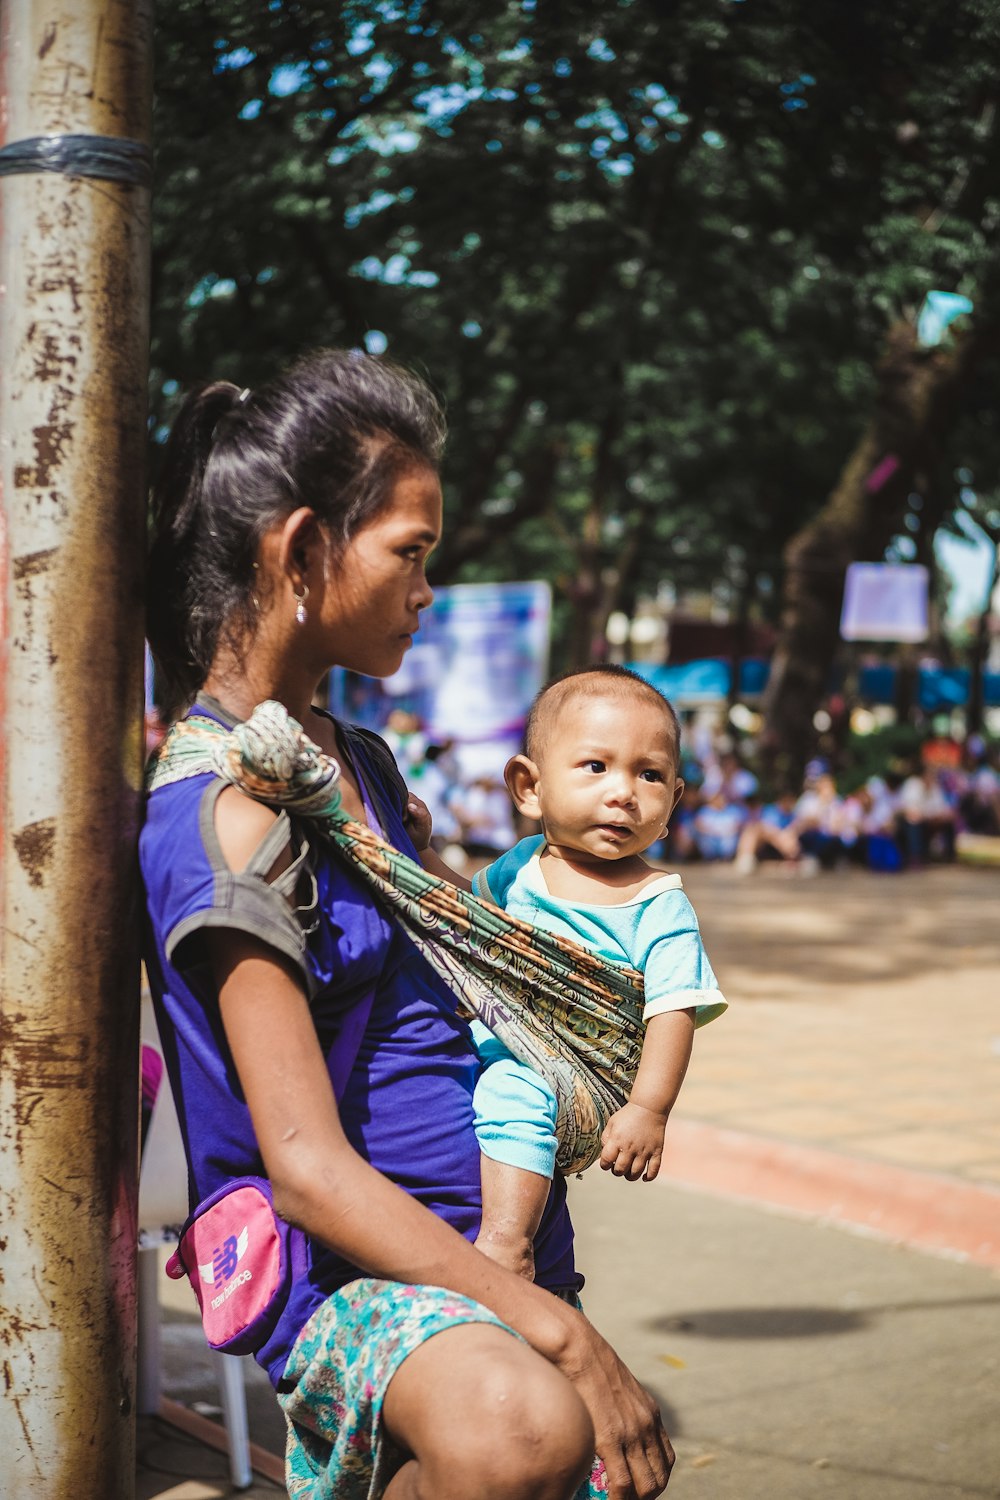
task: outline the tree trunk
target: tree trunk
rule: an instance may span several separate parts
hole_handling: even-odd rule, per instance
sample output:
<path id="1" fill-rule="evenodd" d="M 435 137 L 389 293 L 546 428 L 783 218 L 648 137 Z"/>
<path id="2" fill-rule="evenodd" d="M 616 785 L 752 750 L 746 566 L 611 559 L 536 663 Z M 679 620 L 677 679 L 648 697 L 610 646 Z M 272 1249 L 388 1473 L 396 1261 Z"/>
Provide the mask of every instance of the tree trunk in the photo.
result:
<path id="1" fill-rule="evenodd" d="M 589 500 L 574 558 L 574 575 L 565 585 L 573 611 L 568 647 L 569 668 L 574 669 L 607 658 L 606 623 L 617 589 L 620 568 L 607 568 L 604 529 L 610 497 L 620 477 L 615 449 L 621 433 L 622 408 L 620 395 L 608 407 L 598 432 Z M 621 370 L 615 368 L 610 389 L 621 392 Z"/>
<path id="2" fill-rule="evenodd" d="M 821 512 L 787 544 L 781 628 L 764 703 L 763 753 L 772 775 L 795 782 L 815 745 L 813 717 L 826 692 L 839 641 L 839 622 L 847 564 L 857 560 L 879 560 L 900 523 L 907 497 L 919 477 L 933 479 L 940 466 L 942 448 L 961 409 L 961 398 L 978 363 L 996 345 L 997 326 L 986 326 L 944 348 L 926 350 L 917 346 L 914 327 L 901 323 L 890 330 L 877 373 L 876 409 Z"/>
<path id="3" fill-rule="evenodd" d="M 757 583 L 756 574 L 747 567 L 743 572 L 738 584 L 737 603 L 730 654 L 730 680 L 727 698 L 727 715 L 741 700 L 741 688 L 740 681 L 742 664 L 746 651 L 751 605 L 756 594 Z"/>
<path id="4" fill-rule="evenodd" d="M 994 546 L 994 560 L 984 604 L 978 620 L 976 635 L 970 654 L 970 681 L 966 723 L 969 734 L 982 732 L 984 717 L 984 689 L 983 676 L 989 648 L 989 633 L 993 595 L 1000 581 L 1000 535 L 994 534 L 990 538 Z"/>

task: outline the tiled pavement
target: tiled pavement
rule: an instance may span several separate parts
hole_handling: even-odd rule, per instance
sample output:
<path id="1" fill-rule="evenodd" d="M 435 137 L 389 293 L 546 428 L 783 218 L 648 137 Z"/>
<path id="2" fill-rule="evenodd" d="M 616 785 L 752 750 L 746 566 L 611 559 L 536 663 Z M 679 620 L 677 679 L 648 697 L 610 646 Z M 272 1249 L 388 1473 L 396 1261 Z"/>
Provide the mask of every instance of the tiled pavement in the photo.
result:
<path id="1" fill-rule="evenodd" d="M 691 1069 L 668 1133 L 666 1178 L 865 1229 L 903 1243 L 1000 1268 L 1000 869 L 951 866 L 897 876 L 847 872 L 802 879 L 777 866 L 764 866 L 755 877 L 740 878 L 728 867 L 694 867 L 685 876 L 724 990 L 732 1001 L 729 1013 L 698 1037 Z"/>
<path id="2" fill-rule="evenodd" d="M 665 1180 L 791 1210 L 994 1268 L 1000 1267 L 1000 870 L 954 866 L 895 876 L 845 872 L 805 879 L 767 865 L 751 878 L 740 878 L 728 867 L 694 867 L 684 872 L 685 885 L 698 911 L 710 956 L 731 1004 L 729 1013 L 698 1036 L 691 1069 L 669 1130 Z M 229 1493 L 224 1459 L 203 1444 L 154 1418 L 140 1424 L 137 1500 L 210 1500 Z M 261 1477 L 247 1494 L 259 1500 L 282 1492 Z"/>
<path id="3" fill-rule="evenodd" d="M 798 1142 L 916 1170 L 936 1172 L 1000 1192 L 1000 870 L 952 866 L 894 877 L 849 873 L 793 879 L 781 867 L 764 865 L 756 877 L 738 878 L 729 867 L 693 867 L 683 877 L 701 920 L 709 952 L 731 1004 L 728 1015 L 701 1034 L 676 1117 Z"/>

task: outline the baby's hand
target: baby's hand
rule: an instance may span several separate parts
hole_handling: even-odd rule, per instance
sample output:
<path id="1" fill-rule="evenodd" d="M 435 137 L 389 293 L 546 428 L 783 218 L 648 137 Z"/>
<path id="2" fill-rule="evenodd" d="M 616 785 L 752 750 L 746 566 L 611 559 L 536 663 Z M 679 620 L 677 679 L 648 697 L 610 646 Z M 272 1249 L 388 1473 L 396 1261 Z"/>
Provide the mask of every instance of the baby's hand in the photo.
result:
<path id="1" fill-rule="evenodd" d="M 428 848 L 432 832 L 432 815 L 426 804 L 413 793 L 409 793 L 404 818 L 404 824 L 417 851 L 422 852 Z"/>
<path id="2" fill-rule="evenodd" d="M 661 1163 L 666 1117 L 629 1101 L 611 1117 L 602 1135 L 601 1168 L 633 1181 L 639 1180 L 652 1181 L 657 1174 Z"/>

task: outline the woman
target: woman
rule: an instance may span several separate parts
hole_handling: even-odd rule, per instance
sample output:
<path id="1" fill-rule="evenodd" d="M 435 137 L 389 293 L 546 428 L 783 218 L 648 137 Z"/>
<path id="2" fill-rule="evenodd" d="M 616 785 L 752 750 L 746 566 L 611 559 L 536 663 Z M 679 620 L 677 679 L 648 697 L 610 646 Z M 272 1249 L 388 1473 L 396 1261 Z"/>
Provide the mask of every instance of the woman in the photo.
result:
<path id="1" fill-rule="evenodd" d="M 289 1422 L 288 1483 L 292 1496 L 557 1500 L 604 1491 L 599 1468 L 586 1480 L 596 1446 L 613 1497 L 654 1496 L 664 1489 L 674 1456 L 653 1402 L 573 1304 L 578 1286 L 563 1184 L 554 1189 L 536 1243 L 536 1284 L 507 1272 L 475 1248 L 481 1200 L 471 1101 L 478 1063 L 453 997 L 353 876 L 305 827 L 204 774 L 153 792 L 140 848 L 148 909 L 147 963 L 190 1163 L 193 1204 L 248 1175 L 269 1178 L 277 1216 L 304 1231 L 305 1261 L 256 1356 L 272 1377 Z M 278 699 L 341 766 L 344 808 L 416 857 L 384 747 L 311 708 L 318 684 L 334 663 L 379 678 L 397 670 L 431 598 L 424 566 L 440 535 L 442 416 L 427 388 L 408 374 L 364 354 L 324 351 L 255 394 L 219 383 L 191 393 L 175 424 L 154 499 L 149 634 L 159 668 L 179 702 L 231 726 L 265 699 Z"/>

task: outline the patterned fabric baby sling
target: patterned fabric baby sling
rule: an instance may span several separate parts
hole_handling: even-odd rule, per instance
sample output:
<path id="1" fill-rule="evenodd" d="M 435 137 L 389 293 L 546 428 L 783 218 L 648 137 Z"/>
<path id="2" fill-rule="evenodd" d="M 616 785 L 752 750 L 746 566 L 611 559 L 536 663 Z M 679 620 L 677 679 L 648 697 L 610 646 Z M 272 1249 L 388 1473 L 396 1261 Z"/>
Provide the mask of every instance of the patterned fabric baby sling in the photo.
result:
<path id="1" fill-rule="evenodd" d="M 600 1156 L 602 1130 L 631 1093 L 642 1046 L 643 981 L 640 972 L 597 955 L 571 941 L 540 930 L 433 875 L 344 812 L 337 784 L 340 766 L 316 746 L 280 703 L 267 700 L 231 731 L 213 719 L 195 714 L 174 725 L 147 769 L 147 791 L 210 771 L 255 799 L 311 821 L 340 857 L 350 863 L 423 955 L 465 1005 L 517 1057 L 543 1076 L 557 1099 L 558 1170 L 567 1173 L 582 1171 Z"/>

